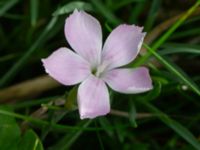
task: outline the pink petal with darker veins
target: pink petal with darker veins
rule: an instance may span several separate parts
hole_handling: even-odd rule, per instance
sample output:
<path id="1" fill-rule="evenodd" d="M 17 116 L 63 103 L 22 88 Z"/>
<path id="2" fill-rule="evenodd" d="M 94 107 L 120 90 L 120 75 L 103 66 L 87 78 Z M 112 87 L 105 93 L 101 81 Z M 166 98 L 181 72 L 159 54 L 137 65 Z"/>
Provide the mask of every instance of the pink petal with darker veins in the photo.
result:
<path id="1" fill-rule="evenodd" d="M 70 45 L 77 53 L 90 62 L 93 66 L 98 65 L 100 58 L 102 46 L 102 32 L 100 24 L 95 18 L 83 11 L 80 11 L 76 10 L 66 19 L 65 28 L 65 35 L 67 40 Z"/>
<path id="2" fill-rule="evenodd" d="M 152 85 L 152 81 L 150 77 L 148 69 L 144 67 L 138 67 L 140 68 L 132 69 L 113 69 L 106 73 L 103 79 L 113 90 L 123 93 L 134 93 L 132 94 L 144 92 L 151 90 L 153 88 Z"/>
<path id="3" fill-rule="evenodd" d="M 123 24 L 125 25 L 120 25 L 112 31 L 110 35 L 108 37 L 103 48 L 102 59 L 103 62 L 101 63 L 108 66 L 108 69 L 110 69 L 122 66 L 127 64 L 134 60 L 137 55 L 138 54 L 142 44 L 145 34 L 146 33 L 142 33 L 142 30 L 143 28 L 133 25 L 127 25 Z"/>
<path id="4" fill-rule="evenodd" d="M 98 116 L 107 115 L 105 114 L 109 113 L 110 109 L 109 95 L 108 90 L 103 80 L 99 79 L 92 75 L 91 76 L 87 78 L 84 82 L 82 82 L 78 89 L 78 103 L 79 111 L 81 119 L 90 118 L 90 119 L 94 118 Z"/>
<path id="5" fill-rule="evenodd" d="M 47 73 L 56 80 L 65 85 L 73 85 L 78 83 L 82 81 L 89 76 L 90 72 L 90 67 L 89 63 L 79 56 L 72 51 L 66 48 L 60 48 L 51 54 L 48 58 L 44 59 L 42 59 L 43 64 Z"/>

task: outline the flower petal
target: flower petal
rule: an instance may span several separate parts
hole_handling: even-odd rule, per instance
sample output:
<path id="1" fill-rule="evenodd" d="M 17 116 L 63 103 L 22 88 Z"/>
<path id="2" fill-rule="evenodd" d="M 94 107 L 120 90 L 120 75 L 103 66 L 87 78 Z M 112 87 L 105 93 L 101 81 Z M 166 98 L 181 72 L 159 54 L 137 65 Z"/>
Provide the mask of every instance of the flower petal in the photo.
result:
<path id="1" fill-rule="evenodd" d="M 142 33 L 142 27 L 140 27 L 133 25 L 125 25 L 125 24 L 119 26 L 111 32 L 111 33 L 108 37 L 103 48 L 102 59 L 104 66 L 105 64 L 107 65 L 109 69 L 122 66 L 127 64 L 134 60 L 138 53 L 141 47 L 145 34 L 146 33 Z"/>
<path id="2" fill-rule="evenodd" d="M 95 18 L 83 11 L 80 11 L 76 10 L 66 19 L 65 28 L 65 35 L 67 40 L 72 48 L 80 55 L 91 63 L 95 65 L 99 64 L 101 52 L 102 46 L 102 32 L 100 24 Z"/>
<path id="3" fill-rule="evenodd" d="M 89 76 L 90 72 L 90 67 L 88 62 L 86 61 L 81 57 L 70 50 L 66 48 L 60 48 L 51 54 L 48 58 L 44 59 L 42 59 L 43 64 L 47 73 L 52 77 L 61 83 L 65 85 L 71 85 L 76 84 L 82 81 Z"/>
<path id="4" fill-rule="evenodd" d="M 150 77 L 148 69 L 144 67 L 138 67 L 140 68 L 132 69 L 117 69 L 111 70 L 105 74 L 104 78 L 103 78 L 104 80 L 112 89 L 122 93 L 139 93 L 147 91 L 152 89 L 152 81 Z"/>
<path id="5" fill-rule="evenodd" d="M 110 110 L 110 106 L 108 89 L 107 89 L 106 85 L 103 80 L 99 79 L 92 75 L 89 77 L 82 83 L 81 84 L 78 89 L 78 102 L 80 117 L 81 119 L 90 118 L 94 118 L 98 116 L 106 115 Z"/>

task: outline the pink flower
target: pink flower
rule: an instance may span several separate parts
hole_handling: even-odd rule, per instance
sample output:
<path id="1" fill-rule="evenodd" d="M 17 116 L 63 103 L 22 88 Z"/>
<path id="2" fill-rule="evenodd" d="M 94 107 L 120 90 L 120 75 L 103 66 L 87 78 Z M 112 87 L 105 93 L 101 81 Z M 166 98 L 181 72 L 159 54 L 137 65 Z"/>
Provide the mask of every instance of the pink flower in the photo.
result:
<path id="1" fill-rule="evenodd" d="M 65 85 L 72 85 L 81 83 L 78 89 L 78 93 L 77 97 L 80 116 L 81 119 L 88 118 L 94 118 L 109 113 L 110 109 L 109 93 L 106 84 L 107 84 L 114 90 L 123 93 L 140 93 L 152 89 L 152 82 L 147 68 L 143 67 L 133 68 L 128 69 L 119 67 L 123 66 L 131 62 L 138 54 L 142 44 L 145 34 L 146 33 L 142 33 L 142 28 L 134 25 L 120 25 L 112 31 L 106 40 L 102 48 L 102 32 L 100 24 L 95 18 L 83 11 L 76 10 L 66 19 L 65 26 L 65 35 L 68 42 L 75 52 L 65 47 L 60 48 L 53 53 L 47 58 L 42 60 L 44 66 L 47 73 L 56 80 Z"/>

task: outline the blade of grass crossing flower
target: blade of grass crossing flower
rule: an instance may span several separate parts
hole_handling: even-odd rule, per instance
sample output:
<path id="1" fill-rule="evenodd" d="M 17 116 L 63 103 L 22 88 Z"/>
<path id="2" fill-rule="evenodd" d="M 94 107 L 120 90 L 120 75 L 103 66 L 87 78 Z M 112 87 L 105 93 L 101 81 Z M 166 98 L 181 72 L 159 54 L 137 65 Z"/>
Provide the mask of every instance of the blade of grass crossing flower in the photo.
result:
<path id="1" fill-rule="evenodd" d="M 184 21 L 197 9 L 200 3 L 200 1 L 198 1 L 182 16 L 179 20 L 178 19 L 176 23 L 169 28 L 170 29 L 166 31 L 165 34 L 164 34 L 153 44 L 152 49 L 155 51 L 170 37 L 179 26 L 181 26 Z M 137 66 L 142 64 L 146 62 L 146 61 L 151 55 L 152 54 L 148 52 L 135 63 L 134 66 Z"/>
<path id="2" fill-rule="evenodd" d="M 22 58 L 15 63 L 11 69 L 9 69 L 7 73 L 1 78 L 0 83 L 0 87 L 4 86 L 6 83 L 10 81 L 21 68 L 21 67 L 25 65 L 28 60 L 36 50 L 39 45 L 47 40 L 50 36 L 47 36 L 52 28 L 53 28 L 57 20 L 57 17 L 53 17 L 51 21 L 49 23 L 45 29 L 41 34 L 37 40 L 33 44 L 22 57 Z"/>
<path id="3" fill-rule="evenodd" d="M 140 99 L 140 100 L 137 101 L 140 102 L 144 104 L 152 113 L 156 114 L 157 117 L 164 123 L 171 128 L 179 135 L 194 147 L 195 149 L 199 150 L 200 148 L 200 143 L 188 129 L 183 126 L 178 122 L 170 118 L 169 116 L 162 112 L 158 109 L 149 103 Z"/>
<path id="4" fill-rule="evenodd" d="M 173 66 L 164 59 L 159 54 L 155 52 L 156 51 L 148 46 L 149 45 L 143 44 L 144 47 L 151 53 L 168 69 L 178 77 L 187 85 L 196 93 L 200 96 L 200 92 L 199 88 L 196 84 L 183 74 L 179 71 Z"/>

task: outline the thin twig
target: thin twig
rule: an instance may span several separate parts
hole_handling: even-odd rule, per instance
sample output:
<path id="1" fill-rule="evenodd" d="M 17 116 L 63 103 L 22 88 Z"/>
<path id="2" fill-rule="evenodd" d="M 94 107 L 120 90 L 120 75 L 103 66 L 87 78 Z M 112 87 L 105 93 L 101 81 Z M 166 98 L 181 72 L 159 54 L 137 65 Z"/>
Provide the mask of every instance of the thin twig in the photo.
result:
<path id="1" fill-rule="evenodd" d="M 130 116 L 128 112 L 126 112 L 118 110 L 113 110 L 113 108 L 110 112 L 111 115 L 119 116 L 127 118 L 131 117 Z M 146 118 L 153 117 L 156 115 L 149 113 L 137 113 L 136 115 L 136 119 L 141 119 Z"/>

